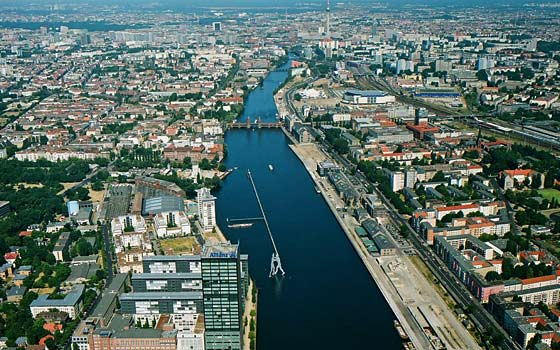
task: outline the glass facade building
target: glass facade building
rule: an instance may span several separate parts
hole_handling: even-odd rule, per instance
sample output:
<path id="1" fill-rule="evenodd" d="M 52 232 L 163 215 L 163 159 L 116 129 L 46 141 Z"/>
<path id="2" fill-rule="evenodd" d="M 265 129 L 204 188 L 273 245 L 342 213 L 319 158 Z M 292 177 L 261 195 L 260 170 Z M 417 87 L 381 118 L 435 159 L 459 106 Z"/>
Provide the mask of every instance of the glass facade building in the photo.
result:
<path id="1" fill-rule="evenodd" d="M 238 252 L 238 246 L 233 244 L 217 244 L 215 245 L 208 245 L 204 247 L 201 257 L 203 292 L 203 302 L 205 318 L 206 340 L 206 350 L 240 350 L 242 346 L 242 310 L 244 290 L 241 268 L 241 261 Z"/>

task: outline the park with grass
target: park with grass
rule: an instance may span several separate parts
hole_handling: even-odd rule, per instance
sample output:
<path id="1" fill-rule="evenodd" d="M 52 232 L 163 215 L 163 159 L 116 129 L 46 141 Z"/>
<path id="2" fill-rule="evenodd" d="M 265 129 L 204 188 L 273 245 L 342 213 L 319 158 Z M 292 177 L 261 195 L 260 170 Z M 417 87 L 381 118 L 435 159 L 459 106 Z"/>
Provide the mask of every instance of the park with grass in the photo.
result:
<path id="1" fill-rule="evenodd" d="M 161 240 L 159 242 L 161 248 L 165 253 L 167 255 L 196 254 L 199 254 L 201 250 L 201 246 L 197 240 L 194 236 L 187 236 L 185 237 L 180 237 Z"/>

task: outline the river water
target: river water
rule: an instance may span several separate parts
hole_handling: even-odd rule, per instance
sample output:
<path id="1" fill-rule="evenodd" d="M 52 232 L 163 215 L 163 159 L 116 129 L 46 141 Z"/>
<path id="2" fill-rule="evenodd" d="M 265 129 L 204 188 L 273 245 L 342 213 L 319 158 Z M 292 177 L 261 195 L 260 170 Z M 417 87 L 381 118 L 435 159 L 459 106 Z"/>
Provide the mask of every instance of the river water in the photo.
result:
<path id="1" fill-rule="evenodd" d="M 275 129 L 250 130 L 236 129 L 227 132 L 225 140 L 228 149 L 227 168 L 238 167 L 225 180 L 222 188 L 217 194 L 217 209 L 218 223 L 225 235 L 233 242 L 239 242 L 241 252 L 249 254 L 250 273 L 259 289 L 257 336 L 257 348 L 261 350 L 311 349 L 402 349 L 401 341 L 393 327 L 394 315 L 320 194 L 316 193 L 314 184 L 306 170 L 288 146 L 289 141 L 282 131 Z M 249 115 L 253 120 L 261 115 L 263 121 L 273 121 L 277 112 L 272 95 L 275 88 L 287 78 L 287 72 L 271 72 L 261 86 L 253 90 L 247 100 L 244 115 L 238 119 L 243 123 Z M 279 251 L 286 276 L 281 278 L 268 278 L 272 246 L 263 222 L 256 222 L 251 228 L 231 229 L 227 227 L 227 218 L 259 217 L 260 213 L 246 170 L 251 171 Z M 273 172 L 267 167 L 273 165 Z"/>

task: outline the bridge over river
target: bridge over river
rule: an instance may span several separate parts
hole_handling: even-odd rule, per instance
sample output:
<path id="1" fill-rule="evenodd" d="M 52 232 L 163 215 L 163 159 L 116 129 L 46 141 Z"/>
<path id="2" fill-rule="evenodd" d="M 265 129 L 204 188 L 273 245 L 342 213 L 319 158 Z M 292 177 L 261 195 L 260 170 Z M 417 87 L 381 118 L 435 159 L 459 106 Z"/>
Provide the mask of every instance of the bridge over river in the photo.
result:
<path id="1" fill-rule="evenodd" d="M 255 128 L 280 128 L 282 125 L 282 123 L 278 121 L 274 122 L 263 122 L 260 116 L 256 120 L 252 121 L 250 117 L 247 117 L 246 121 L 245 123 L 241 122 L 233 122 L 229 124 L 228 125 L 229 128 L 244 128 L 248 129 Z"/>

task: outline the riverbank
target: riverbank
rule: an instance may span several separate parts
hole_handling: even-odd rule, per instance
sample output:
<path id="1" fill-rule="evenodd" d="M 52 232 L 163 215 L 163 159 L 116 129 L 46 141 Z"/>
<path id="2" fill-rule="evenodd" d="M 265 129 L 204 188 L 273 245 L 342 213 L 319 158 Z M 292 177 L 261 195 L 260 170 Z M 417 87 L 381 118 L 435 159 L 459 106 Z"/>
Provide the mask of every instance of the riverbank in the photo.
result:
<path id="1" fill-rule="evenodd" d="M 286 92 L 290 90 L 294 86 L 299 83 L 305 80 L 300 77 L 296 77 L 296 78 L 288 81 L 283 85 L 277 89 L 273 95 L 273 97 L 276 107 L 279 116 L 283 117 L 291 114 L 289 107 L 285 98 L 286 96 Z"/>
<path id="2" fill-rule="evenodd" d="M 323 197 L 363 263 L 412 342 L 419 349 L 429 349 L 434 342 L 442 341 L 448 349 L 480 349 L 472 337 L 451 312 L 441 298 L 433 292 L 433 288 L 417 270 L 407 257 L 400 253 L 392 257 L 382 257 L 374 258 L 368 253 L 360 239 L 355 232 L 355 227 L 360 225 L 349 213 L 338 211 L 345 205 L 329 182 L 316 174 L 315 169 L 317 162 L 329 159 L 315 144 L 300 145 L 295 144 L 289 146 L 302 163 L 317 186 L 321 191 Z M 426 331 L 426 326 L 432 327 L 432 334 Z"/>
<path id="3" fill-rule="evenodd" d="M 258 293 L 254 282 L 251 278 L 249 281 L 248 292 L 246 297 L 244 313 L 242 318 L 243 322 L 244 329 L 243 336 L 243 350 L 256 350 L 257 320 L 257 315 Z"/>

